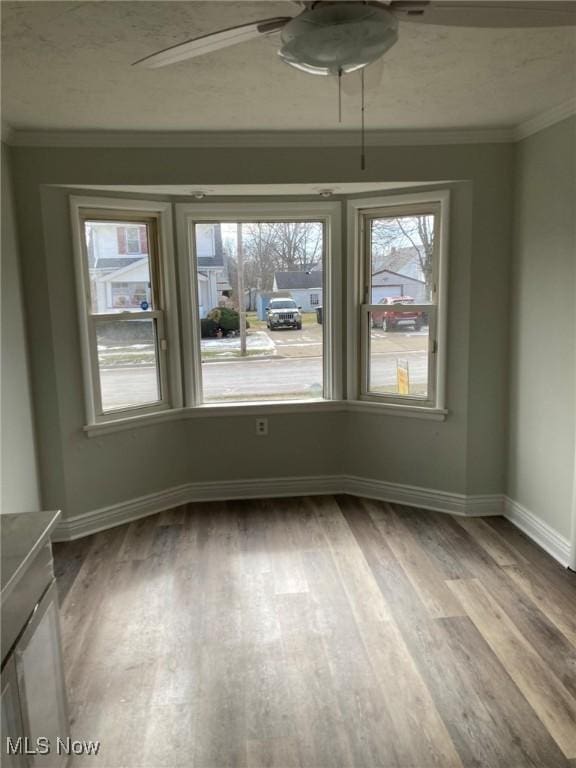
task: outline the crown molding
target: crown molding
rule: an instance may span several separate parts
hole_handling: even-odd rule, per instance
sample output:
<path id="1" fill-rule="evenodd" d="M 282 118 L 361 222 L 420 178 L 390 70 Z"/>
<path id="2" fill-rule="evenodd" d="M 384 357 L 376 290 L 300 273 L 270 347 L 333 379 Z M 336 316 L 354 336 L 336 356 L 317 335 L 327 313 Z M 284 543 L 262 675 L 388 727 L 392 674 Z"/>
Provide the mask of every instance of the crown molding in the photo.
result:
<path id="1" fill-rule="evenodd" d="M 356 147 L 359 143 L 359 133 L 355 131 L 211 131 L 207 132 L 87 131 L 41 131 L 16 129 L 12 133 L 9 143 L 15 146 L 32 147 L 95 148 L 99 147 L 136 148 L 219 148 L 342 147 Z M 451 130 L 447 129 L 429 130 L 369 131 L 366 135 L 367 146 L 413 146 L 494 143 L 508 143 L 514 140 L 514 131 L 510 128 L 482 128 L 474 129 Z"/>
<path id="2" fill-rule="evenodd" d="M 514 131 L 514 140 L 519 141 L 543 130 L 575 114 L 576 114 L 576 97 L 537 115 L 517 125 Z"/>
<path id="3" fill-rule="evenodd" d="M 56 148 L 253 148 L 358 147 L 358 131 L 189 131 L 51 131 L 16 129 L 3 122 L 2 127 L 2 141 L 14 146 Z M 481 128 L 473 129 L 385 130 L 367 131 L 366 144 L 373 147 L 398 146 L 428 146 L 470 144 L 511 143 L 519 141 L 559 122 L 576 113 L 576 97 L 512 127 Z"/>

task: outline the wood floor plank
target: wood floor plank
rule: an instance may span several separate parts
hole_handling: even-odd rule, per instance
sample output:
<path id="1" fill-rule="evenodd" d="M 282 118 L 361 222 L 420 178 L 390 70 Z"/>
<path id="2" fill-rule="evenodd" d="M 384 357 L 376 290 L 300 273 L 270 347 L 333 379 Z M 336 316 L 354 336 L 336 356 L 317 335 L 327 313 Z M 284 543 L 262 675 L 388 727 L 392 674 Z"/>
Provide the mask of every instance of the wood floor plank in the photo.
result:
<path id="1" fill-rule="evenodd" d="M 451 518 L 444 515 L 442 520 L 437 521 L 438 530 L 445 539 L 450 538 L 453 546 L 459 550 L 468 570 L 472 577 L 478 579 L 556 676 L 576 699 L 576 655 L 574 647 L 556 626 L 519 587 L 509 576 L 504 567 L 495 567 L 495 562 L 476 541 Z"/>
<path id="2" fill-rule="evenodd" d="M 359 545 L 379 587 L 383 594 L 387 604 L 394 615 L 401 613 L 414 619 L 423 619 L 429 616 L 424 605 L 397 559 L 374 523 L 365 510 L 360 500 L 344 496 L 338 498 L 338 502 L 345 518 Z"/>
<path id="3" fill-rule="evenodd" d="M 314 497 L 315 515 L 321 527 L 332 551 L 343 549 L 348 551 L 357 549 L 357 542 L 351 530 L 342 513 L 340 506 L 335 498 L 331 496 Z"/>
<path id="4" fill-rule="evenodd" d="M 393 622 L 360 623 L 359 629 L 369 656 L 373 673 L 390 719 L 394 747 L 399 765 L 416 765 L 420 762 L 424 765 L 439 768 L 462 765 L 448 731 L 437 710 L 433 700 L 397 627 Z"/>
<path id="5" fill-rule="evenodd" d="M 310 587 L 309 593 L 315 619 L 314 626 L 324 643 L 325 654 L 331 671 L 331 677 L 336 688 L 359 689 L 369 689 L 372 684 L 372 675 L 365 651 L 349 601 L 330 553 L 322 550 L 303 552 L 303 558 L 307 580 Z"/>
<path id="6" fill-rule="evenodd" d="M 449 585 L 459 599 L 469 616 L 547 728 L 566 756 L 572 758 L 576 757 L 576 702 L 561 683 L 544 664 L 541 658 L 530 646 L 514 625 L 478 580 L 455 580 Z"/>
<path id="7" fill-rule="evenodd" d="M 403 637 L 432 696 L 435 705 L 447 728 L 464 766 L 486 766 L 492 768 L 519 766 L 523 768 L 562 768 L 565 764 L 565 758 L 496 658 L 493 658 L 489 667 L 494 674 L 484 674 L 482 667 L 476 661 L 476 655 L 483 642 L 482 636 L 466 616 L 446 619 L 429 620 L 400 627 Z M 531 728 L 540 737 L 535 743 L 529 735 Z M 453 641 L 454 634 L 463 638 L 464 646 Z M 518 710 L 519 718 L 510 720 L 510 712 Z"/>
<path id="8" fill-rule="evenodd" d="M 279 619 L 282 629 L 283 660 L 287 692 L 294 729 L 297 738 L 299 761 L 304 766 L 344 765 L 353 766 L 352 752 L 339 704 L 337 690 L 332 675 L 323 639 L 317 631 L 311 595 L 307 593 L 278 594 L 276 601 Z"/>
<path id="9" fill-rule="evenodd" d="M 485 519 L 486 524 L 503 536 L 511 547 L 515 550 L 526 560 L 531 563 L 533 569 L 539 572 L 548 582 L 551 589 L 560 591 L 568 597 L 572 595 L 572 599 L 576 599 L 576 573 L 569 571 L 550 556 L 541 548 L 508 520 L 503 517 L 494 516 Z"/>
<path id="10" fill-rule="evenodd" d="M 156 527 L 157 523 L 157 515 L 153 515 L 137 520 L 129 524 L 121 546 L 117 555 L 117 559 L 121 561 L 130 560 L 144 560 L 149 556 L 152 543 L 153 533 L 152 529 Z"/>
<path id="11" fill-rule="evenodd" d="M 245 652 L 241 645 L 207 645 L 203 646 L 200 673 L 200 690 L 197 702 L 196 740 L 192 743 L 194 756 L 192 762 L 195 768 L 214 768 L 218 766 L 234 765 L 243 768 L 247 764 L 246 741 L 246 712 L 245 703 L 246 663 Z"/>
<path id="12" fill-rule="evenodd" d="M 357 545 L 344 547 L 340 546 L 331 549 L 332 557 L 343 589 L 348 599 L 355 621 L 359 624 L 391 620 L 392 616 L 388 605 L 362 552 Z"/>
<path id="13" fill-rule="evenodd" d="M 533 602 L 559 629 L 576 649 L 576 594 L 573 599 L 557 590 L 554 595 L 554 599 L 550 599 L 551 586 L 537 570 L 517 565 L 513 565 L 503 568 L 506 574 Z"/>
<path id="14" fill-rule="evenodd" d="M 68 688 L 72 691 L 82 691 L 95 675 L 95 670 L 85 663 L 87 649 L 94 641 L 101 617 L 106 608 L 106 598 L 109 594 L 110 584 L 115 578 L 119 567 L 115 560 L 127 528 L 122 527 L 99 533 L 92 537 L 84 562 L 79 570 L 75 580 L 61 606 L 60 617 L 63 653 L 66 660 L 65 671 Z M 82 695 L 71 695 L 71 716 L 84 704 Z"/>
<path id="15" fill-rule="evenodd" d="M 523 557 L 508 544 L 503 536 L 502 536 L 482 519 L 478 518 L 469 518 L 461 516 L 457 517 L 453 516 L 454 521 L 466 531 L 490 556 L 498 565 L 503 566 L 514 565 L 525 561 Z"/>
<path id="16" fill-rule="evenodd" d="M 426 553 L 403 523 L 390 504 L 369 500 L 363 500 L 364 507 L 382 534 L 383 538 L 394 554 L 432 618 L 460 616 L 465 614 L 458 601 L 446 585 L 443 575 L 429 558 Z"/>
<path id="17" fill-rule="evenodd" d="M 55 543 L 53 545 L 53 551 L 55 572 L 58 588 L 59 604 L 62 605 L 70 590 L 83 565 L 91 542 L 91 537 L 85 537 L 74 541 Z"/>
<path id="18" fill-rule="evenodd" d="M 294 739 L 280 738 L 282 739 L 263 739 L 259 740 L 251 739 L 247 741 L 247 762 L 248 768 L 305 768 L 300 761 L 296 744 Z"/>
<path id="19" fill-rule="evenodd" d="M 182 505 L 164 511 L 154 516 L 156 519 L 156 523 L 158 526 L 171 525 L 179 525 L 184 524 L 187 511 L 187 505 Z"/>
<path id="20" fill-rule="evenodd" d="M 308 584 L 306 579 L 302 562 L 302 551 L 298 549 L 295 538 L 295 526 L 291 518 L 288 503 L 281 499 L 261 502 L 261 507 L 264 511 L 266 520 L 267 541 L 273 564 L 273 577 L 277 594 L 303 593 L 308 591 Z"/>
<path id="21" fill-rule="evenodd" d="M 527 751 L 523 746 L 518 732 L 510 742 L 510 734 L 503 725 L 505 715 L 490 688 L 480 683 L 467 663 L 454 664 L 454 651 L 449 645 L 449 637 L 438 621 L 459 622 L 458 618 L 433 621 L 413 610 L 406 610 L 402 600 L 395 599 L 392 593 L 396 591 L 394 582 L 382 577 L 378 582 L 385 593 L 391 589 L 389 602 L 404 639 L 417 663 L 419 671 L 432 693 L 434 701 L 450 731 L 451 736 L 464 764 L 476 765 L 480 763 L 492 766 L 524 765 L 542 765 L 537 759 L 531 763 L 526 761 Z M 378 557 L 369 555 L 371 550 L 382 552 L 385 546 L 383 537 L 364 520 L 358 505 L 350 504 L 350 510 L 345 513 L 361 546 L 367 555 L 368 562 L 378 568 Z M 439 532 L 438 544 L 440 555 L 437 562 L 444 563 L 443 549 L 447 544 L 455 550 L 449 531 Z M 457 568 L 467 569 L 475 560 L 475 550 L 464 553 L 466 566 L 457 562 Z M 561 765 L 565 762 L 561 756 L 555 765 Z"/>
<path id="22" fill-rule="evenodd" d="M 465 671 L 471 682 L 471 690 L 475 691 L 492 718 L 500 751 L 508 754 L 507 761 L 512 765 L 553 768 L 565 766 L 566 759 L 560 749 L 490 647 L 470 620 L 466 618 L 440 620 L 442 633 L 456 666 Z"/>

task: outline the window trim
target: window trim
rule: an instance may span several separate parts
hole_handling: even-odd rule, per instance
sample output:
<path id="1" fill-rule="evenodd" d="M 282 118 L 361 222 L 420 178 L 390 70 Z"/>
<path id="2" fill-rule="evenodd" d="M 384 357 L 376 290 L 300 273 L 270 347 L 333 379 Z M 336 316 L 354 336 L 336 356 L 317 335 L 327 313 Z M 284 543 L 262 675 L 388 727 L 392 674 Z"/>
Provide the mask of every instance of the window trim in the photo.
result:
<path id="1" fill-rule="evenodd" d="M 450 192 L 446 189 L 416 193 L 396 194 L 351 200 L 347 201 L 348 260 L 347 264 L 348 284 L 347 309 L 347 343 L 348 355 L 346 379 L 348 400 L 352 402 L 370 403 L 383 409 L 416 413 L 429 412 L 444 416 L 446 412 L 447 313 L 448 248 Z M 372 215 L 380 210 L 384 216 L 388 212 L 399 213 L 403 210 L 413 213 L 414 207 L 437 206 L 439 210 L 436 275 L 437 279 L 437 294 L 434 335 L 430 332 L 430 338 L 437 341 L 436 363 L 433 380 L 429 384 L 435 396 L 425 401 L 420 398 L 398 397 L 368 393 L 365 384 L 369 374 L 366 357 L 367 345 L 362 343 L 362 333 L 366 334 L 364 315 L 364 291 L 365 249 L 364 214 Z"/>
<path id="2" fill-rule="evenodd" d="M 140 418 L 173 409 L 182 407 L 182 392 L 180 370 L 180 353 L 172 224 L 172 205 L 158 201 L 70 195 L 70 206 L 82 362 L 86 419 L 88 427 Z M 129 221 L 131 216 L 155 220 L 156 252 L 155 265 L 151 259 L 150 270 L 156 272 L 157 285 L 156 290 L 162 294 L 162 306 L 148 311 L 126 314 L 155 318 L 158 324 L 158 342 L 163 338 L 167 341 L 165 349 L 158 345 L 158 360 L 159 382 L 163 389 L 162 400 L 152 404 L 102 412 L 99 380 L 94 331 L 99 318 L 105 318 L 109 315 L 104 314 L 92 317 L 90 288 L 83 230 L 83 221 L 90 212 L 96 215 L 109 214 L 112 221 L 125 219 Z M 121 314 L 114 313 L 113 317 L 122 318 Z"/>
<path id="3" fill-rule="evenodd" d="M 224 403 L 202 403 L 201 349 L 200 344 L 198 294 L 196 282 L 197 262 L 194 239 L 191 235 L 192 224 L 206 222 L 251 222 L 255 221 L 300 220 L 323 221 L 325 226 L 325 236 L 323 270 L 323 402 L 342 399 L 342 313 L 336 312 L 342 301 L 341 270 L 342 257 L 341 202 L 277 202 L 271 203 L 245 202 L 209 203 L 180 203 L 175 205 L 178 261 L 179 271 L 185 393 L 186 406 L 200 410 L 214 407 L 231 408 L 267 407 L 282 404 L 290 407 L 290 401 L 248 401 Z"/>

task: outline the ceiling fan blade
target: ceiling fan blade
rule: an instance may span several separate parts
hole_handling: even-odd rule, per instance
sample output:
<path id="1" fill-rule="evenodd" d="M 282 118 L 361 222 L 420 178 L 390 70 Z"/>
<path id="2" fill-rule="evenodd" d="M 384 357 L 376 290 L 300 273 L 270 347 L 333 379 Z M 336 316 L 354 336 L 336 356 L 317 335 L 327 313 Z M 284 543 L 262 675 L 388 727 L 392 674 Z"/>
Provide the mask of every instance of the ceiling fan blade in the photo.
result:
<path id="1" fill-rule="evenodd" d="M 540 2 L 529 0 L 487 1 L 459 0 L 431 0 L 427 2 L 392 0 L 389 6 L 401 21 L 450 26 L 498 28 L 547 27 L 558 27 L 576 25 L 576 3 L 568 1 L 545 0 Z"/>
<path id="2" fill-rule="evenodd" d="M 180 44 L 167 48 L 134 62 L 133 66 L 137 66 L 149 68 L 157 68 L 170 65 L 187 59 L 203 55 L 223 48 L 230 47 L 248 40 L 269 35 L 281 29 L 293 17 L 277 17 L 240 25 L 195 38 Z"/>

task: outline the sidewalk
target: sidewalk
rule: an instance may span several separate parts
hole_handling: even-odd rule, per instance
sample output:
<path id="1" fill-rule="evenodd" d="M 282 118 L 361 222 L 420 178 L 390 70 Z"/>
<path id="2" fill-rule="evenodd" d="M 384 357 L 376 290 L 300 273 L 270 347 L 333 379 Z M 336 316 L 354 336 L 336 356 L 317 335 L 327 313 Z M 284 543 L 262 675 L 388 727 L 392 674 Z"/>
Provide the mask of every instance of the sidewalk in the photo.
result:
<path id="1" fill-rule="evenodd" d="M 212 361 L 236 359 L 245 359 L 245 357 L 240 355 L 240 336 L 217 339 L 201 339 L 201 352 L 203 361 Z M 277 354 L 277 350 L 273 340 L 269 337 L 267 333 L 260 331 L 256 331 L 247 333 L 246 342 L 246 346 L 247 356 L 253 358 L 272 358 Z"/>

